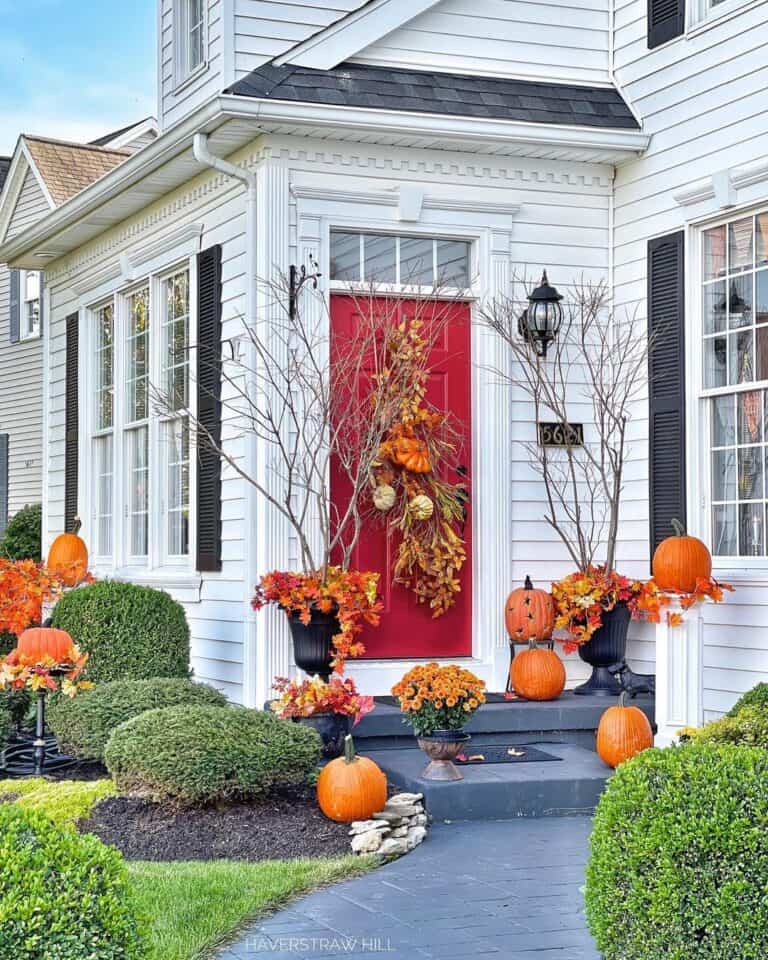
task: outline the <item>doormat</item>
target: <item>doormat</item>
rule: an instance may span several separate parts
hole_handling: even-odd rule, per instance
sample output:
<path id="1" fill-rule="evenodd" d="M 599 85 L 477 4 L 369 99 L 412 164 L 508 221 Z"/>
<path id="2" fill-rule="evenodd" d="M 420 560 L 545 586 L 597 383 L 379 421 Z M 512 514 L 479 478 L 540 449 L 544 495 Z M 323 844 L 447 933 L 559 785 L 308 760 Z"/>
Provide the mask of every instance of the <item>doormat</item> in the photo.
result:
<path id="1" fill-rule="evenodd" d="M 464 754 L 460 754 L 454 762 L 458 765 L 465 765 L 532 762 L 560 761 L 562 758 L 528 745 L 492 745 L 470 744 Z"/>
<path id="2" fill-rule="evenodd" d="M 508 695 L 501 693 L 492 693 L 486 692 L 486 703 L 510 703 L 514 702 L 527 703 L 531 702 L 518 697 L 514 694 Z M 388 695 L 374 697 L 376 703 L 389 706 L 399 707 L 399 702 L 397 698 Z"/>

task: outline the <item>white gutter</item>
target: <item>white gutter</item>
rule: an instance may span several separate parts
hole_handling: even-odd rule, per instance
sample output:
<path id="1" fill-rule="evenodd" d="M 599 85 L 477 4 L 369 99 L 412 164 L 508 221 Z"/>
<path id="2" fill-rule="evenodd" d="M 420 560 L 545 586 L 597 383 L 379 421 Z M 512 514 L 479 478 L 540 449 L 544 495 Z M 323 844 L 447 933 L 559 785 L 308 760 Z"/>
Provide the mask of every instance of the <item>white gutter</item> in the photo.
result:
<path id="1" fill-rule="evenodd" d="M 257 624 L 248 592 L 257 580 L 257 566 L 258 562 L 256 546 L 259 537 L 255 535 L 258 505 L 257 493 L 253 484 L 246 483 L 244 497 L 244 526 L 243 535 L 245 576 L 243 601 L 244 621 L 242 684 L 243 701 L 246 706 L 264 706 L 256 703 L 257 675 Z M 249 170 L 235 165 L 211 153 L 208 146 L 208 135 L 197 132 L 193 139 L 193 155 L 197 162 L 243 183 L 246 191 L 246 264 L 245 323 L 252 323 L 257 311 L 258 271 L 256 242 L 257 234 L 257 175 Z M 244 446 L 244 471 L 249 476 L 256 476 L 258 462 L 255 438 L 251 437 Z M 251 338 L 245 337 L 244 341 L 246 374 L 254 370 L 258 359 Z"/>

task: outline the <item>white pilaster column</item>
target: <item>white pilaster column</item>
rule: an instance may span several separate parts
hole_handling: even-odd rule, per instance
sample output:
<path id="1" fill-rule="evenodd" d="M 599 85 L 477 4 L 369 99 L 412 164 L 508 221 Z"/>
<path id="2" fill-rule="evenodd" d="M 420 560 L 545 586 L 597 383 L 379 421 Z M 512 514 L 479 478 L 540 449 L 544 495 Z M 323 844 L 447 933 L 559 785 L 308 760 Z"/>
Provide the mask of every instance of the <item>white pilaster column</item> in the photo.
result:
<path id="1" fill-rule="evenodd" d="M 700 726 L 703 721 L 703 621 L 700 602 L 685 612 L 675 598 L 662 613 L 662 622 L 656 625 L 656 686 L 655 713 L 658 730 L 655 740 L 656 746 L 667 746 L 677 741 L 679 731 L 685 726 Z M 669 626 L 665 612 L 682 615 L 684 621 L 676 626 Z"/>

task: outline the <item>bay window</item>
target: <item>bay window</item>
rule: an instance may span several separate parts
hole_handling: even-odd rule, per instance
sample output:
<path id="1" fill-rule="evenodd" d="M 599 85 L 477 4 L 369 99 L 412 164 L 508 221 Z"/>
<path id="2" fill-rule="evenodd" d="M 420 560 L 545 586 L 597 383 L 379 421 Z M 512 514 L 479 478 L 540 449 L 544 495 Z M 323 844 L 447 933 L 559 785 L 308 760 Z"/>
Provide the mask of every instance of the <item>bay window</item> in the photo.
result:
<path id="1" fill-rule="evenodd" d="M 701 304 L 703 349 L 703 386 L 708 418 L 711 553 L 721 557 L 765 557 L 768 553 L 768 356 L 768 212 L 736 218 L 702 232 L 702 274 Z"/>
<path id="2" fill-rule="evenodd" d="M 192 476 L 190 450 L 190 269 L 186 266 L 169 274 L 154 276 L 91 310 L 92 338 L 91 470 L 93 539 L 101 566 L 142 568 L 189 567 L 191 555 Z"/>

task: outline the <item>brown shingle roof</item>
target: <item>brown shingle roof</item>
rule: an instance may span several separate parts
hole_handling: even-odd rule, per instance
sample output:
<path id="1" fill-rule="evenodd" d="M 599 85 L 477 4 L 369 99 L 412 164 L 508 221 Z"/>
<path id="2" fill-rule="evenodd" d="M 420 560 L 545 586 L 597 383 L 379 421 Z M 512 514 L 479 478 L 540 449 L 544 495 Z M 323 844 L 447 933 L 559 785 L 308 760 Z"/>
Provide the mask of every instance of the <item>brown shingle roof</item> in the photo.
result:
<path id="1" fill-rule="evenodd" d="M 60 205 L 101 177 L 131 155 L 128 151 L 105 148 L 24 135 L 24 140 L 35 163 L 56 205 Z"/>

